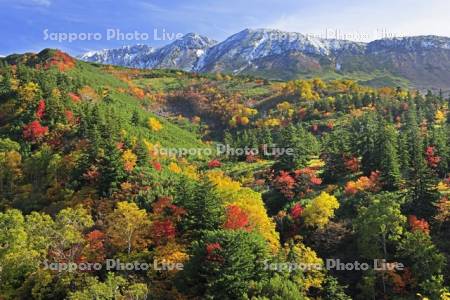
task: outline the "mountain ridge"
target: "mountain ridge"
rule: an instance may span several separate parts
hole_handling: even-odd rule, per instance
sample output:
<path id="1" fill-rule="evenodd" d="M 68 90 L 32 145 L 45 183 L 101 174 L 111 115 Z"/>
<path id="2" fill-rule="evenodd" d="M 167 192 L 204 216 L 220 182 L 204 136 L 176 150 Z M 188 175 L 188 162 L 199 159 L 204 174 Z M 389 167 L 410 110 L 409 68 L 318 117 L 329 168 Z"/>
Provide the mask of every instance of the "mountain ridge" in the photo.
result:
<path id="1" fill-rule="evenodd" d="M 147 45 L 138 45 L 88 52 L 77 57 L 82 60 L 91 62 L 146 69 L 167 68 L 198 72 L 221 72 L 235 74 L 254 75 L 270 79 L 291 79 L 323 75 L 332 77 L 353 76 L 357 73 L 365 73 L 362 79 L 373 80 L 379 78 L 394 78 L 399 77 L 406 80 L 411 87 L 418 88 L 430 87 L 437 89 L 450 90 L 450 62 L 450 38 L 432 35 L 380 39 L 365 43 L 346 40 L 317 38 L 294 32 L 289 32 L 273 29 L 245 29 L 219 42 L 202 35 L 194 33 L 188 33 L 181 38 L 159 48 L 155 48 Z"/>

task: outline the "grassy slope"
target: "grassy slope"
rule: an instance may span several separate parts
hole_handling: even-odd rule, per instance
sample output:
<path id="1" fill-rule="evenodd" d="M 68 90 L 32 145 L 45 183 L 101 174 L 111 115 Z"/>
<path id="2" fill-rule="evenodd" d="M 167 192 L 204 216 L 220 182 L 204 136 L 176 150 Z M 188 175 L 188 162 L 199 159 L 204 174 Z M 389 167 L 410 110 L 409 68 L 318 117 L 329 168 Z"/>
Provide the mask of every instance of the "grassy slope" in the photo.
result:
<path id="1" fill-rule="evenodd" d="M 162 146 L 167 147 L 185 148 L 192 147 L 205 147 L 196 134 L 181 128 L 163 118 L 161 118 L 152 113 L 142 109 L 140 100 L 128 94 L 117 91 L 118 88 L 128 88 L 127 84 L 105 71 L 103 66 L 81 62 L 77 62 L 77 67 L 68 72 L 69 76 L 79 77 L 95 89 L 108 88 L 111 92 L 111 96 L 115 101 L 111 104 L 100 103 L 100 112 L 104 114 L 109 113 L 111 109 L 117 117 L 121 120 L 122 125 L 126 131 L 132 135 L 147 139 L 153 142 L 159 142 Z M 147 128 L 146 121 L 151 117 L 155 117 L 162 123 L 163 129 L 158 132 L 152 132 Z M 140 125 L 135 127 L 128 124 L 134 111 L 138 112 L 141 120 Z"/>

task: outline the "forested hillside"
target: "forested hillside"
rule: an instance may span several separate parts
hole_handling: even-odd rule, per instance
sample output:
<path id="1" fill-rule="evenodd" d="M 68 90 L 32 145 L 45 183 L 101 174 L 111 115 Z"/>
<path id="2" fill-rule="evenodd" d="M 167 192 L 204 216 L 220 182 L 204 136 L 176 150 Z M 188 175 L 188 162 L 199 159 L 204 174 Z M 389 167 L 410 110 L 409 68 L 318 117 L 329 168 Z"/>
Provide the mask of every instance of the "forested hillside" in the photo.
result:
<path id="1" fill-rule="evenodd" d="M 450 100 L 441 93 L 423 93 L 394 86 L 377 88 L 360 85 L 352 80 L 319 80 L 270 81 L 249 76 L 232 76 L 220 73 L 200 74 L 174 70 L 140 70 L 81 62 L 60 51 L 47 49 L 37 54 L 15 55 L 0 59 L 0 299 L 406 299 L 450 299 L 450 144 Z"/>

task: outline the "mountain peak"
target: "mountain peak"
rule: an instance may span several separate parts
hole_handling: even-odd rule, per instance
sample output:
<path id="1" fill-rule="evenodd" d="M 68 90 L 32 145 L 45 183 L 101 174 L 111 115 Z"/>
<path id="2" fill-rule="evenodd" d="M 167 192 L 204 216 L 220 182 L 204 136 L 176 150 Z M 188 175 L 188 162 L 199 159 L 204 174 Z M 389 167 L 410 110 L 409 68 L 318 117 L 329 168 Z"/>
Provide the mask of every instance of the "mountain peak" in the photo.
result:
<path id="1" fill-rule="evenodd" d="M 193 48 L 198 48 L 209 47 L 217 43 L 218 42 L 205 36 L 201 35 L 197 33 L 187 33 L 182 37 L 171 44 L 167 45 L 169 46 L 173 44 L 175 45 L 188 47 Z"/>
<path id="2" fill-rule="evenodd" d="M 431 35 L 427 35 L 425 36 L 397 37 L 393 38 L 387 38 L 378 40 L 368 43 L 367 48 L 369 52 L 392 51 L 392 50 L 415 51 L 421 50 L 440 49 L 450 49 L 450 38 L 446 37 Z"/>
<path id="3" fill-rule="evenodd" d="M 86 61 L 95 62 L 105 64 L 120 65 L 128 67 L 142 67 L 142 65 L 138 62 L 143 59 L 147 56 L 155 51 L 155 48 L 147 45 L 139 44 L 129 46 L 123 46 L 119 48 L 113 49 L 105 49 L 98 51 L 89 51 L 77 57 L 80 59 Z"/>

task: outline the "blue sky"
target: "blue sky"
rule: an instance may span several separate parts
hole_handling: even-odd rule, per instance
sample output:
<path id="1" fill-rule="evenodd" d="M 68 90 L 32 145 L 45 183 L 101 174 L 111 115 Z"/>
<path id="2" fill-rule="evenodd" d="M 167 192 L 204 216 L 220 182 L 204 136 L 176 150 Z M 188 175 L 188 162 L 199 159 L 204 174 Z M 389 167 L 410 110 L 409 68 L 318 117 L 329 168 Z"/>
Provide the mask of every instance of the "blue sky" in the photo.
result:
<path id="1" fill-rule="evenodd" d="M 389 0 L 367 1 L 346 0 L 338 1 L 323 0 L 319 1 L 307 0 L 157 0 L 118 1 L 112 0 L 0 0 L 0 55 L 29 51 L 35 52 L 47 47 L 59 48 L 72 54 L 77 54 L 90 50 L 109 48 L 138 43 L 158 46 L 169 43 L 177 34 L 196 32 L 220 41 L 228 36 L 245 28 L 273 28 L 324 37 L 335 37 L 361 41 L 368 41 L 387 36 L 421 35 L 430 34 L 450 36 L 450 0 Z M 58 33 L 72 34 L 75 40 L 70 42 Z M 117 30 L 128 36 L 117 35 Z"/>

